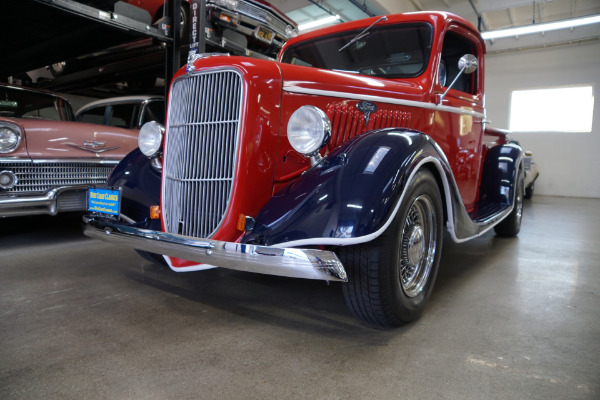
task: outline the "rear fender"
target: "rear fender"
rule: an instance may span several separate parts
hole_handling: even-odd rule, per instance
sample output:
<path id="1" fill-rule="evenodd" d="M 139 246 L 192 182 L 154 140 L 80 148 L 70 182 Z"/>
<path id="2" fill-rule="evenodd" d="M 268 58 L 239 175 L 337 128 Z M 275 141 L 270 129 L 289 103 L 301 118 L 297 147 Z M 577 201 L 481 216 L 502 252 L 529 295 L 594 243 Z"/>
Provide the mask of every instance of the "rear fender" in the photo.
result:
<path id="1" fill-rule="evenodd" d="M 522 148 L 518 145 L 510 142 L 509 144 L 499 145 L 493 147 L 487 151 L 483 166 L 480 194 L 480 202 L 482 205 L 489 204 L 502 204 L 511 205 L 514 200 L 515 190 L 515 184 L 519 170 L 524 168 L 524 154 Z"/>

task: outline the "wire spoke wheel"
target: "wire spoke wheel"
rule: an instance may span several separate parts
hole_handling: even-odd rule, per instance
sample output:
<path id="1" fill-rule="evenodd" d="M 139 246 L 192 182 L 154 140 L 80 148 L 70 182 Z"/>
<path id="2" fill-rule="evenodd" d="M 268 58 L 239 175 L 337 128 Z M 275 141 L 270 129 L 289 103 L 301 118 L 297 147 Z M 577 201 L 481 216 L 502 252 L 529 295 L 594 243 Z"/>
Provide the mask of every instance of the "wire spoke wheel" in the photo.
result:
<path id="1" fill-rule="evenodd" d="M 418 318 L 422 313 L 433 288 L 439 263 L 443 237 L 443 207 L 441 195 L 437 180 L 429 170 L 424 169 L 417 172 L 405 192 L 393 221 L 385 232 L 373 241 L 357 245 L 342 247 L 337 251 L 348 273 L 349 281 L 343 288 L 347 304 L 353 313 L 361 319 L 371 324 L 388 327 L 398 326 Z"/>
<path id="2" fill-rule="evenodd" d="M 400 282 L 403 290 L 408 297 L 415 297 L 421 293 L 428 278 L 431 272 L 434 261 L 435 251 L 437 246 L 436 237 L 436 214 L 431 199 L 424 195 L 415 199 L 409 210 L 403 226 L 401 237 L 400 258 Z"/>

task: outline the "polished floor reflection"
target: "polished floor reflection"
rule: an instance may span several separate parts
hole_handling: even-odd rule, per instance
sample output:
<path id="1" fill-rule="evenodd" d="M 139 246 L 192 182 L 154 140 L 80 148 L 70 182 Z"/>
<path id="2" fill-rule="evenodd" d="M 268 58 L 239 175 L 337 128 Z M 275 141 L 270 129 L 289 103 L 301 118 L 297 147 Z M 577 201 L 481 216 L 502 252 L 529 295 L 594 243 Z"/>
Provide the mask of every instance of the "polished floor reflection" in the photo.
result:
<path id="1" fill-rule="evenodd" d="M 82 236 L 78 216 L 17 218 L 0 220 L 0 399 L 496 399 L 600 399 L 600 199 L 573 199 L 536 196 L 526 204 L 522 231 L 517 239 L 501 239 L 491 232 L 471 242 L 455 245 L 446 236 L 440 273 L 429 305 L 421 320 L 396 330 L 376 330 L 353 319 L 344 303 L 340 285 L 219 270 L 179 274 L 140 258 L 133 250 L 115 247 Z"/>

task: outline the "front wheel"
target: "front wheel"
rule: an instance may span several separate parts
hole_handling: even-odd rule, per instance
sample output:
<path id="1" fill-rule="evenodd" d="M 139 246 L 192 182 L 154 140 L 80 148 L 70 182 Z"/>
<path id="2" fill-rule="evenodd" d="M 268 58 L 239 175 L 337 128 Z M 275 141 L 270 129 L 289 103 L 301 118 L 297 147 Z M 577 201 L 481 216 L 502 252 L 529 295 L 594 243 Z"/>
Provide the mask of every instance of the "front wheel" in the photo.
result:
<path id="1" fill-rule="evenodd" d="M 342 263 L 346 266 L 349 280 L 343 287 L 345 299 L 351 310 L 357 317 L 369 323 L 386 327 L 395 327 L 416 319 L 420 316 L 431 293 L 437 273 L 442 245 L 443 211 L 440 190 L 432 173 L 427 170 L 420 170 L 405 193 L 398 211 L 392 223 L 382 235 L 373 241 L 368 243 L 340 248 L 339 253 Z"/>

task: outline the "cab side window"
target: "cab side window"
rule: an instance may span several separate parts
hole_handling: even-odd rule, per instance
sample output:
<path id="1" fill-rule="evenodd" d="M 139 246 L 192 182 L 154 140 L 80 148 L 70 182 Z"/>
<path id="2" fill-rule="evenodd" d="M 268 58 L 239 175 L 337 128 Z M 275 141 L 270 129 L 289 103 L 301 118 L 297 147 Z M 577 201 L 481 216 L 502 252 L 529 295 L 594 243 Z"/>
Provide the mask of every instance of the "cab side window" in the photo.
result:
<path id="1" fill-rule="evenodd" d="M 460 71 L 458 67 L 458 62 L 460 58 L 466 54 L 472 54 L 478 57 L 477 49 L 474 43 L 463 36 L 449 30 L 445 36 L 443 44 L 440 66 L 440 84 L 445 87 L 449 87 Z M 478 89 L 478 72 L 470 74 L 462 74 L 451 88 L 473 95 L 477 93 Z"/>

